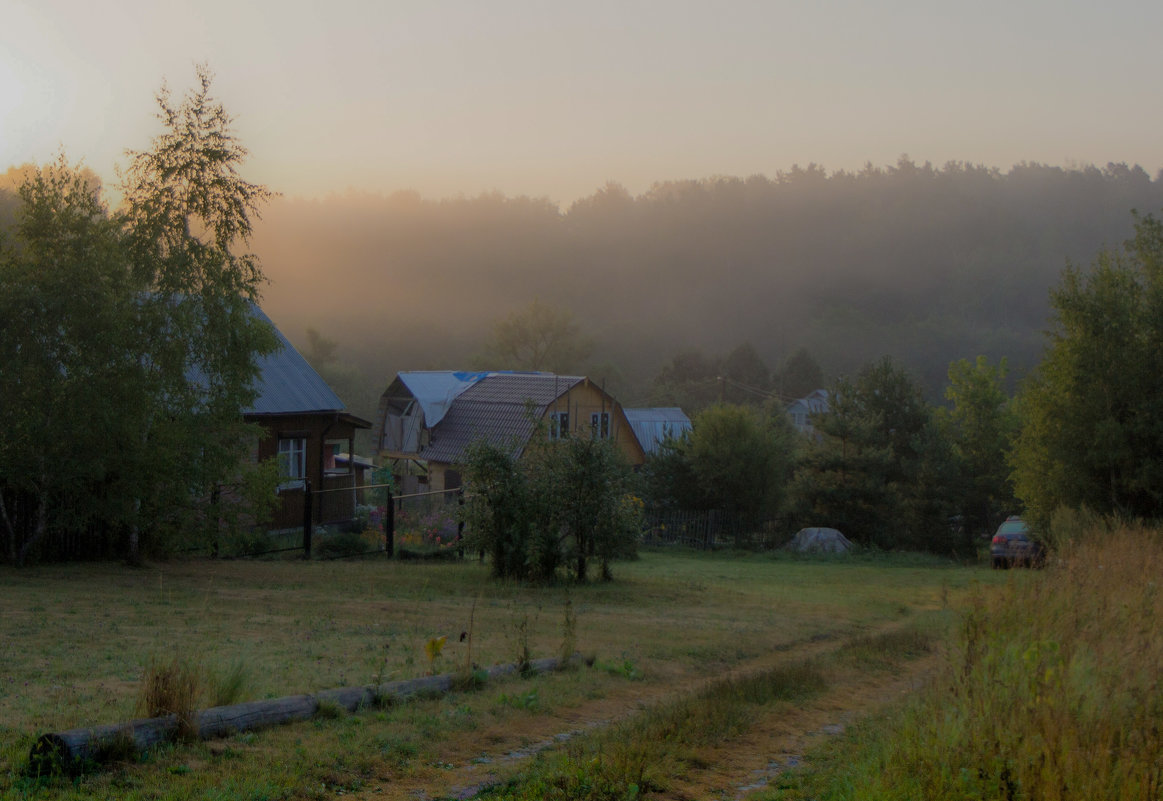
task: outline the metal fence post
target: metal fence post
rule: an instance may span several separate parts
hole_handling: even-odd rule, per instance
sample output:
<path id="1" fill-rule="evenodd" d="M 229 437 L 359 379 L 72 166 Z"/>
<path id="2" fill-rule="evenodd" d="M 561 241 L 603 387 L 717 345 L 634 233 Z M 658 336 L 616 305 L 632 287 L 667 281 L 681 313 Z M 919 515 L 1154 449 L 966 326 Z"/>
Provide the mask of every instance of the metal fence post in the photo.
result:
<path id="1" fill-rule="evenodd" d="M 312 500 L 312 491 L 309 479 L 304 481 L 303 504 L 304 513 L 303 520 L 303 541 L 304 559 L 311 559 L 313 525 Z"/>
<path id="2" fill-rule="evenodd" d="M 394 556 L 395 511 L 394 497 L 390 487 L 385 489 L 386 500 L 384 518 L 385 540 L 385 549 L 389 557 Z"/>

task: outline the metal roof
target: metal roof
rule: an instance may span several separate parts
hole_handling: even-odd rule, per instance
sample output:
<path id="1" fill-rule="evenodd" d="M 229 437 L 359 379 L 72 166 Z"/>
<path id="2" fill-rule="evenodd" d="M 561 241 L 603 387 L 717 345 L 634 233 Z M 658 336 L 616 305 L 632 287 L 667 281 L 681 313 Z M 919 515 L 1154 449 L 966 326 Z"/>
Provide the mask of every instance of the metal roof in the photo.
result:
<path id="1" fill-rule="evenodd" d="M 424 415 L 425 424 L 430 428 L 440 422 L 457 396 L 482 378 L 486 373 L 478 373 L 454 371 L 417 371 L 398 373 L 398 378 L 420 405 Z"/>
<path id="2" fill-rule="evenodd" d="M 787 408 L 788 413 L 796 412 L 808 414 L 819 413 L 825 413 L 830 410 L 829 397 L 829 391 L 822 389 L 817 389 L 806 396 L 792 402 Z"/>
<path id="3" fill-rule="evenodd" d="M 624 413 L 643 451 L 648 455 L 657 453 L 662 442 L 671 437 L 678 437 L 692 428 L 691 421 L 679 407 L 648 407 L 646 408 L 625 408 Z"/>
<path id="4" fill-rule="evenodd" d="M 277 351 L 258 358 L 259 374 L 255 384 L 259 394 L 251 407 L 244 410 L 244 414 L 258 415 L 267 414 L 286 414 L 331 411 L 342 411 L 345 407 L 342 401 L 258 306 L 251 304 L 255 315 L 272 326 L 281 346 Z"/>
<path id="5" fill-rule="evenodd" d="M 420 458 L 430 461 L 453 463 L 461 461 L 468 446 L 479 439 L 507 449 L 519 456 L 530 436 L 536 423 L 555 400 L 586 379 L 576 376 L 560 376 L 549 373 L 486 373 L 470 386 L 460 392 L 447 409 L 439 425 L 430 426 L 430 443 L 419 454 Z"/>

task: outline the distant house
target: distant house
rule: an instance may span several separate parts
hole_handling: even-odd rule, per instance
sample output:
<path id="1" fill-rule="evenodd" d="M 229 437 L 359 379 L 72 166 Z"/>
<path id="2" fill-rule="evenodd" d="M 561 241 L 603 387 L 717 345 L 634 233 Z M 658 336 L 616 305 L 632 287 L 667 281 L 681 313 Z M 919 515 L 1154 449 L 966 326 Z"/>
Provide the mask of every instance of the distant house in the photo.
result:
<path id="1" fill-rule="evenodd" d="M 640 445 L 647 456 L 657 453 L 662 443 L 669 438 L 678 438 L 692 429 L 691 419 L 678 407 L 652 407 L 650 408 L 626 408 L 625 414 Z"/>
<path id="2" fill-rule="evenodd" d="M 795 428 L 805 434 L 812 434 L 814 430 L 810 415 L 824 413 L 830 411 L 828 390 L 818 389 L 808 395 L 792 402 L 787 408 L 787 412 Z"/>
<path id="3" fill-rule="evenodd" d="M 278 329 L 272 325 L 281 345 L 280 349 L 259 359 L 258 395 L 252 406 L 244 411 L 244 420 L 261 425 L 265 433 L 257 445 L 257 459 L 278 458 L 283 479 L 279 492 L 281 502 L 271 523 L 278 528 L 302 525 L 304 487 L 308 481 L 314 494 L 312 509 L 315 522 L 324 523 L 350 520 L 354 517 L 356 474 L 351 462 L 337 461 L 337 455 L 352 453 L 355 429 L 371 428 L 371 423 L 347 412 L 342 401 Z M 270 324 L 269 318 L 255 306 L 256 314 Z"/>
<path id="4" fill-rule="evenodd" d="M 374 442 L 381 461 L 391 462 L 404 492 L 422 486 L 431 490 L 455 489 L 461 485 L 460 471 L 468 446 L 480 439 L 507 449 L 516 456 L 523 453 L 538 424 L 543 422 L 548 436 L 591 436 L 612 439 L 622 450 L 631 464 L 641 465 L 645 455 L 619 403 L 596 384 L 581 376 L 563 376 L 541 372 L 476 372 L 424 371 L 399 373 L 383 393 L 374 424 Z"/>

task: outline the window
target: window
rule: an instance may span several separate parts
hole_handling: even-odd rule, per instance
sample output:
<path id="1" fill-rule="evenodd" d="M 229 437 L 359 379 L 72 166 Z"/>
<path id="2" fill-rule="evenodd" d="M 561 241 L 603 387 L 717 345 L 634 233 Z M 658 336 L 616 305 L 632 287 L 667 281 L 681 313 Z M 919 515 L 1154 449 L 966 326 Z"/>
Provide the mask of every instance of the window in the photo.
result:
<path id="1" fill-rule="evenodd" d="M 284 481 L 280 485 L 279 489 L 298 488 L 303 487 L 303 481 L 306 477 L 305 466 L 305 438 L 280 438 L 278 442 L 278 461 L 280 476 Z"/>
<path id="2" fill-rule="evenodd" d="M 610 412 L 591 413 L 591 429 L 593 438 L 605 439 L 610 437 Z"/>
<path id="3" fill-rule="evenodd" d="M 324 445 L 323 456 L 323 467 L 326 475 L 340 475 L 354 473 L 354 462 L 351 453 L 350 440 L 344 439 L 327 439 Z"/>
<path id="4" fill-rule="evenodd" d="M 552 412 L 550 415 L 550 437 L 554 439 L 569 437 L 569 411 L 563 411 L 561 412 Z"/>

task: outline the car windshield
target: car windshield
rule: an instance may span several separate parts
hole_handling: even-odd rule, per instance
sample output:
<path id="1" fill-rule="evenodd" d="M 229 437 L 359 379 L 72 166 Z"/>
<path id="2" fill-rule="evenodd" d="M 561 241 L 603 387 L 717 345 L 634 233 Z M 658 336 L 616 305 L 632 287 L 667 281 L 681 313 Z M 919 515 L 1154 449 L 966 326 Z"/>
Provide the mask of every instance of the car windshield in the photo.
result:
<path id="1" fill-rule="evenodd" d="M 996 532 L 1000 535 L 1024 535 L 1027 530 L 1024 521 L 1018 520 L 1011 520 L 1003 523 Z"/>

